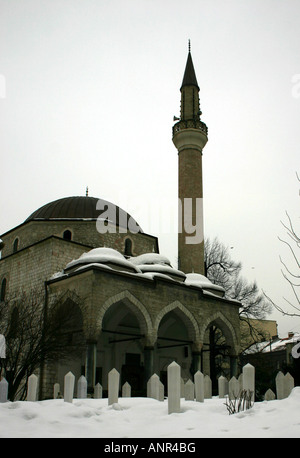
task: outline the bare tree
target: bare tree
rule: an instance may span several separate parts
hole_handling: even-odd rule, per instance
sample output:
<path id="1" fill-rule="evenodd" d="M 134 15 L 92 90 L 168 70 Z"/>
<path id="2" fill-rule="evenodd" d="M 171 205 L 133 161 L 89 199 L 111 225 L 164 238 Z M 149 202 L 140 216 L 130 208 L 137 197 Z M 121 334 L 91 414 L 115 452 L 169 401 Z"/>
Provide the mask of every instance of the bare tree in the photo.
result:
<path id="1" fill-rule="evenodd" d="M 296 230 L 289 214 L 286 211 L 287 223 L 281 221 L 281 223 L 286 230 L 287 239 L 278 238 L 288 249 L 291 256 L 291 266 L 288 266 L 286 261 L 284 261 L 280 255 L 280 261 L 282 265 L 281 271 L 284 278 L 288 283 L 291 289 L 293 297 L 293 301 L 283 298 L 287 305 L 292 307 L 293 311 L 289 312 L 274 302 L 266 295 L 265 295 L 275 308 L 284 315 L 300 317 L 300 235 Z M 296 172 L 297 179 L 300 183 L 300 178 Z M 300 196 L 300 189 L 299 194 Z"/>
<path id="2" fill-rule="evenodd" d="M 240 317 L 242 319 L 252 318 L 261 319 L 265 318 L 271 311 L 271 305 L 264 295 L 259 289 L 256 282 L 249 283 L 245 278 L 241 276 L 242 264 L 233 260 L 230 255 L 229 249 L 216 238 L 211 242 L 209 238 L 205 242 L 205 270 L 207 278 L 215 284 L 222 286 L 225 291 L 225 297 L 241 302 Z"/>
<path id="3" fill-rule="evenodd" d="M 256 282 L 248 282 L 245 278 L 241 276 L 242 264 L 233 260 L 230 255 L 230 249 L 227 247 L 216 238 L 213 240 L 207 239 L 205 242 L 205 271 L 207 278 L 215 284 L 222 286 L 225 291 L 225 297 L 239 301 L 241 304 L 239 311 L 240 320 L 246 325 L 242 328 L 244 333 L 241 340 L 249 342 L 249 335 L 252 343 L 260 341 L 267 336 L 258 327 L 253 325 L 253 319 L 260 320 L 264 319 L 272 310 L 272 306 L 269 300 L 259 289 Z M 210 330 L 210 346 L 212 355 L 219 356 L 224 356 L 227 352 L 224 338 L 222 339 L 213 325 Z M 213 369 L 215 358 L 211 358 L 211 371 Z M 218 341 L 215 339 L 218 335 Z"/>
<path id="4" fill-rule="evenodd" d="M 56 297 L 55 302 L 51 304 L 46 304 L 43 292 L 33 291 L 29 293 L 23 293 L 17 297 L 10 298 L 0 303 L 0 328 L 6 339 L 6 358 L 1 360 L 6 378 L 9 384 L 9 390 L 8 395 L 10 400 L 25 398 L 28 377 L 35 371 L 39 369 L 46 363 L 64 359 L 73 354 L 77 354 L 79 349 L 81 350 L 82 326 L 82 319 L 75 302 L 69 292 Z"/>
<path id="5" fill-rule="evenodd" d="M 211 239 L 207 238 L 205 241 L 204 264 L 205 264 L 205 276 L 210 279 L 213 283 L 223 287 L 227 291 L 229 290 L 232 284 L 232 279 L 240 272 L 242 267 L 241 262 L 237 262 L 232 259 L 229 252 L 229 248 L 219 241 L 218 238 Z"/>

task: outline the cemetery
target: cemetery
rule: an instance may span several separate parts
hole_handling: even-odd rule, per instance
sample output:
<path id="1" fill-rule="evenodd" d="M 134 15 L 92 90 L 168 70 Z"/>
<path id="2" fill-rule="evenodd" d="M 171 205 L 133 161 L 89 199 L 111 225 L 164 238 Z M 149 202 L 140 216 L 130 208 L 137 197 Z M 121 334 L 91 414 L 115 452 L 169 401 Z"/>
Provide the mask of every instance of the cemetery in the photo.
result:
<path id="1" fill-rule="evenodd" d="M 293 376 L 279 372 L 276 377 L 276 394 L 270 389 L 266 391 L 264 402 L 255 402 L 255 368 L 249 364 L 244 366 L 239 377 L 233 377 L 229 380 L 221 375 L 218 380 L 218 396 L 212 396 L 210 377 L 198 371 L 194 374 L 194 378 L 184 381 L 181 376 L 181 368 L 174 360 L 168 367 L 167 394 L 157 374 L 153 374 L 147 382 L 147 398 L 131 398 L 131 388 L 127 381 L 120 387 L 120 375 L 116 369 L 110 370 L 108 378 L 108 398 L 102 398 L 102 387 L 99 383 L 95 386 L 93 395 L 88 394 L 86 377 L 82 376 L 76 379 L 70 370 L 64 377 L 64 387 L 55 382 L 53 389 L 53 399 L 37 401 L 38 385 L 38 377 L 33 373 L 28 379 L 27 396 L 26 401 L 11 401 L 7 398 L 8 384 L 4 376 L 0 382 L 0 423 L 4 426 L 2 411 L 9 423 L 11 416 L 23 411 L 22 420 L 26 425 L 41 413 L 41 406 L 50 410 L 49 419 L 52 425 L 61 422 L 61 412 L 68 412 L 68 422 L 78 422 L 81 414 L 83 421 L 103 421 L 108 424 L 113 415 L 117 430 L 111 435 L 104 430 L 99 429 L 99 437 L 122 437 L 121 429 L 118 429 L 118 418 L 124 422 L 124 415 L 127 416 L 125 424 L 128 428 L 131 421 L 137 421 L 140 427 L 132 428 L 130 437 L 153 437 L 153 428 L 161 422 L 175 425 L 169 429 L 169 437 L 198 437 L 195 427 L 189 426 L 189 417 L 197 418 L 196 424 L 206 424 L 199 437 L 206 437 L 204 434 L 213 435 L 214 422 L 206 423 L 206 419 L 215 416 L 221 417 L 224 424 L 234 418 L 239 420 L 239 425 L 245 425 L 244 417 L 249 423 L 252 417 L 262 412 L 276 423 L 276 416 L 270 412 L 276 412 L 275 405 L 283 408 L 289 418 L 293 419 L 293 412 L 299 411 L 300 399 L 300 388 L 294 386 Z M 0 432 L 0 437 L 19 437 L 18 428 L 4 433 L 5 429 Z M 292 423 L 297 432 L 291 437 L 300 437 L 300 421 Z M 73 437 L 73 432 L 68 432 L 67 426 L 65 436 L 63 427 L 57 436 L 64 437 Z M 78 433 L 90 437 L 94 437 L 93 429 L 88 433 Z M 53 433 L 44 431 L 45 436 L 58 437 Z M 226 429 L 222 428 L 221 432 L 226 438 Z M 267 431 L 270 427 L 266 425 L 261 429 Z M 129 412 L 132 413 L 132 420 L 128 418 Z M 280 418 L 284 425 L 284 419 L 281 413 Z M 247 415 L 253 408 L 253 415 Z M 31 437 L 38 437 L 31 431 Z M 235 434 L 240 435 L 238 428 Z M 209 426 L 210 432 L 206 433 Z M 228 433 L 233 431 L 227 429 Z M 161 437 L 157 432 L 157 437 Z"/>
<path id="2" fill-rule="evenodd" d="M 212 383 L 210 377 L 201 373 L 199 370 L 194 374 L 194 380 L 184 381 L 181 376 L 181 368 L 174 360 L 168 367 L 168 376 L 167 385 L 168 395 L 166 396 L 164 391 L 165 389 L 157 374 L 153 374 L 149 379 L 147 385 L 147 397 L 155 399 L 162 402 L 167 401 L 169 414 L 176 413 L 180 413 L 180 401 L 183 397 L 186 401 L 204 402 L 207 399 L 212 399 Z M 255 400 L 255 368 L 249 363 L 243 367 L 242 372 L 238 378 L 234 376 L 229 380 L 223 376 L 218 377 L 218 398 L 224 398 L 228 397 L 231 400 L 239 398 L 242 391 L 248 393 L 251 399 L 251 406 Z M 120 388 L 120 374 L 116 369 L 112 369 L 108 375 L 108 405 L 117 404 L 119 397 L 131 397 L 131 387 L 127 381 Z M 280 370 L 276 377 L 276 394 L 270 388 L 265 392 L 264 400 L 269 401 L 276 399 L 280 400 L 288 397 L 294 387 L 294 378 L 288 373 L 284 375 Z M 64 385 L 62 392 L 59 383 L 55 383 L 53 387 L 53 399 L 63 398 L 65 402 L 72 403 L 75 396 L 75 377 L 70 370 L 64 377 Z M 94 399 L 101 399 L 103 390 L 101 385 L 97 383 L 94 388 L 94 392 L 92 396 L 88 395 L 87 382 L 86 378 L 82 375 L 78 379 L 76 387 L 77 399 L 84 399 L 90 397 Z M 38 397 L 38 378 L 34 373 L 28 379 L 27 395 L 26 400 L 32 402 L 37 401 Z M 8 383 L 4 376 L 0 381 L 0 403 L 8 402 Z"/>

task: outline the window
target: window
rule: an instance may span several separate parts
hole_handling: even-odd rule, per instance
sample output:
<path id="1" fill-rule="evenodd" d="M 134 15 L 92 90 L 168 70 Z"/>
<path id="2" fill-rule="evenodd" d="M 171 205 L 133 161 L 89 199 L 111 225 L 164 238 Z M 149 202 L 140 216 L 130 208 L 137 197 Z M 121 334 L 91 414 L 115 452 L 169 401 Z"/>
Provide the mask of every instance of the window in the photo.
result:
<path id="1" fill-rule="evenodd" d="M 16 253 L 18 250 L 19 244 L 19 240 L 20 239 L 16 238 L 13 243 L 13 253 Z"/>
<path id="2" fill-rule="evenodd" d="M 4 278 L 1 283 L 1 289 L 0 296 L 0 300 L 3 301 L 5 300 L 6 290 L 6 282 L 7 284 L 6 278 Z"/>
<path id="3" fill-rule="evenodd" d="M 19 320 L 19 313 L 17 307 L 15 307 L 12 312 L 10 322 L 9 333 L 9 337 L 14 338 L 16 338 L 18 334 Z"/>
<path id="4" fill-rule="evenodd" d="M 125 248 L 124 252 L 125 256 L 132 256 L 132 243 L 131 239 L 127 238 L 125 240 Z"/>
<path id="5" fill-rule="evenodd" d="M 72 234 L 70 230 L 65 230 L 63 234 L 63 239 L 71 241 L 69 240 L 72 240 Z"/>

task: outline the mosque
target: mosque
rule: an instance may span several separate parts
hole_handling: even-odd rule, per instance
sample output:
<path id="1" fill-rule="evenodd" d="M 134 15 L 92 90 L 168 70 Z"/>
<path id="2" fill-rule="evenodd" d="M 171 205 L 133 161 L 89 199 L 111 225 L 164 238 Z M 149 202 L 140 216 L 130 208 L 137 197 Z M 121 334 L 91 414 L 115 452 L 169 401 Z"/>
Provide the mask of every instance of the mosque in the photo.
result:
<path id="1" fill-rule="evenodd" d="M 127 381 L 136 395 L 144 394 L 149 376 L 156 373 L 166 386 L 167 367 L 174 360 L 181 366 L 182 378 L 187 381 L 198 370 L 210 375 L 210 351 L 209 330 L 213 325 L 220 329 L 226 342 L 229 376 L 237 375 L 240 344 L 239 302 L 227 299 L 222 288 L 211 283 L 204 275 L 204 253 L 202 199 L 202 155 L 207 139 L 207 127 L 201 119 L 199 88 L 189 47 L 181 88 L 180 118 L 174 120 L 172 140 L 178 152 L 178 195 L 179 199 L 178 268 L 173 267 L 168 259 L 159 252 L 158 238 L 144 232 L 136 220 L 125 211 L 111 203 L 90 195 L 66 197 L 45 204 L 31 214 L 23 223 L 1 235 L 0 286 L 1 301 L 14 292 L 39 290 L 43 296 L 42 310 L 49 307 L 52 299 L 63 293 L 76 313 L 76 320 L 71 323 L 68 330 L 70 342 L 80 342 L 78 356 L 41 367 L 39 372 L 40 400 L 52 396 L 54 382 L 63 385 L 64 376 L 69 370 L 78 378 L 82 373 L 86 376 L 90 393 L 98 381 L 106 391 L 109 371 L 114 367 L 120 372 L 122 384 Z"/>

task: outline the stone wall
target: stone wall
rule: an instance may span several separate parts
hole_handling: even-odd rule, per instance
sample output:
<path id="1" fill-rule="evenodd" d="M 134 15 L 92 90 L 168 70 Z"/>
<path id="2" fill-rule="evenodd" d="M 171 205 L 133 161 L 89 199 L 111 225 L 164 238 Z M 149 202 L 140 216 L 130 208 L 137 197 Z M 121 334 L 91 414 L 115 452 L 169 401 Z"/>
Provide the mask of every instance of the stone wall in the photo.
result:
<path id="1" fill-rule="evenodd" d="M 0 283 L 4 277 L 7 281 L 7 294 L 15 294 L 19 291 L 29 291 L 35 289 L 44 291 L 44 281 L 48 280 L 53 274 L 62 270 L 68 262 L 79 257 L 84 252 L 90 249 L 85 246 L 54 237 L 50 237 L 45 240 L 28 247 L 0 260 Z"/>
<path id="2" fill-rule="evenodd" d="M 176 310 L 187 325 L 192 340 L 201 342 L 204 338 L 205 331 L 212 322 L 223 328 L 227 337 L 232 339 L 232 343 L 235 347 L 239 346 L 240 337 L 239 304 L 211 295 L 204 295 L 201 289 L 157 277 L 154 280 L 118 271 L 109 271 L 99 268 L 90 268 L 83 273 L 73 274 L 67 279 L 55 280 L 49 285 L 50 290 L 73 290 L 80 297 L 91 293 L 92 287 L 92 301 L 89 305 L 89 319 L 94 326 L 89 327 L 94 329 L 94 335 L 89 337 L 95 339 L 101 331 L 102 319 L 110 306 L 121 301 L 127 301 L 138 317 L 140 323 L 149 339 L 155 339 L 159 324 L 164 315 L 172 310 Z M 238 351 L 239 347 L 234 349 Z"/>
<path id="3" fill-rule="evenodd" d="M 30 221 L 17 227 L 1 236 L 5 245 L 2 251 L 2 258 L 3 258 L 13 253 L 13 246 L 16 239 L 18 239 L 18 251 L 50 236 L 55 236 L 63 238 L 63 233 L 67 230 L 71 231 L 73 241 L 92 247 L 97 247 L 104 246 L 113 248 L 123 253 L 125 249 L 125 239 L 129 237 L 132 242 L 132 247 L 133 255 L 137 255 L 149 252 L 158 252 L 158 242 L 156 237 L 142 233 L 112 233 L 114 232 L 99 233 L 97 229 L 95 220 L 55 220 L 51 221 Z M 107 230 L 113 230 L 113 227 L 107 227 Z"/>

